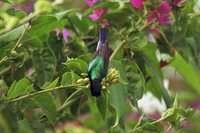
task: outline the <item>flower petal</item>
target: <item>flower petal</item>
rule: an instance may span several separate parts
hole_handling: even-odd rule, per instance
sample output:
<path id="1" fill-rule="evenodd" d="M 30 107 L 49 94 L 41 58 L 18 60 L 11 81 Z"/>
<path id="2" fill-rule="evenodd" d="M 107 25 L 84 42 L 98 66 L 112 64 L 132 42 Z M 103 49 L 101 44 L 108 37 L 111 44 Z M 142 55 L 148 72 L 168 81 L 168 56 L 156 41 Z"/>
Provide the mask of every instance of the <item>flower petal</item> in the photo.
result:
<path id="1" fill-rule="evenodd" d="M 162 14 L 170 12 L 172 7 L 166 2 L 164 2 L 157 8 L 157 12 L 158 12 Z"/>
<path id="2" fill-rule="evenodd" d="M 157 20 L 158 22 L 158 24 L 165 24 L 169 25 L 172 24 L 172 16 L 171 18 L 172 14 L 171 11 L 172 7 L 166 2 L 161 3 L 163 4 L 159 4 L 161 5 L 152 11 L 148 11 L 148 17 L 147 19 L 148 23 L 152 22 L 153 20 Z"/>
<path id="3" fill-rule="evenodd" d="M 91 7 L 98 1 L 96 0 L 85 0 L 85 3 L 90 7 Z"/>
<path id="4" fill-rule="evenodd" d="M 89 15 L 89 18 L 93 20 L 94 21 L 98 20 L 107 10 L 107 8 L 99 8 L 101 9 L 97 9 L 93 10 L 93 13 Z"/>
<path id="5" fill-rule="evenodd" d="M 109 21 L 107 19 L 103 19 L 103 20 L 100 25 L 105 26 L 103 27 L 107 26 L 110 26 L 111 25 Z"/>
<path id="6" fill-rule="evenodd" d="M 66 42 L 67 40 L 67 39 L 70 35 L 69 31 L 65 28 L 63 28 L 62 33 L 63 37 L 65 40 Z"/>
<path id="7" fill-rule="evenodd" d="M 142 9 L 143 7 L 143 0 L 130 0 L 131 3 L 134 7 L 138 9 Z"/>

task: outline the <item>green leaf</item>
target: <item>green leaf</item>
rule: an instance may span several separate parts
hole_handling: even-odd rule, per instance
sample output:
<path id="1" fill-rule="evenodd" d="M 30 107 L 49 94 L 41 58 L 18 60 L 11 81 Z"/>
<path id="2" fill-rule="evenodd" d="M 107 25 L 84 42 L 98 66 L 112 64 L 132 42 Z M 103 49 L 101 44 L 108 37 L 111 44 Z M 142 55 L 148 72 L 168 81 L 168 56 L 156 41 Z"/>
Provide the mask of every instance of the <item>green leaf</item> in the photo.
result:
<path id="1" fill-rule="evenodd" d="M 77 80 L 81 78 L 81 77 L 76 74 L 73 72 L 67 72 L 63 74 L 61 82 L 61 85 L 69 85 L 74 84 L 78 81 Z"/>
<path id="2" fill-rule="evenodd" d="M 140 132 L 143 131 L 147 131 L 159 133 L 162 132 L 160 133 L 164 132 L 164 128 L 162 124 L 158 121 L 152 119 L 143 115 L 143 116 L 140 117 L 140 119 L 135 127 L 133 131 L 136 132 L 136 131 Z"/>
<path id="3" fill-rule="evenodd" d="M 62 20 L 62 19 L 67 17 L 70 13 L 75 11 L 79 9 L 70 9 L 68 10 L 67 10 L 53 14 L 53 17 L 54 15 L 57 19 L 58 20 Z"/>
<path id="4" fill-rule="evenodd" d="M 55 123 L 56 119 L 56 107 L 54 103 L 53 98 L 50 94 L 46 93 L 42 94 L 41 94 L 35 97 L 34 98 L 35 103 L 40 107 L 47 117 L 52 124 Z"/>
<path id="5" fill-rule="evenodd" d="M 2 2 L 12 3 L 11 2 L 11 0 L 2 0 Z"/>
<path id="6" fill-rule="evenodd" d="M 68 68 L 70 70 L 74 71 L 76 73 L 80 73 L 78 74 L 82 73 L 86 73 L 87 67 L 87 63 L 85 61 L 78 59 L 69 59 L 68 61 L 64 63 Z"/>
<path id="7" fill-rule="evenodd" d="M 41 49 L 43 46 L 41 40 L 37 37 L 32 37 L 23 41 L 21 46 L 28 50 L 30 52 L 34 51 L 35 50 Z"/>
<path id="8" fill-rule="evenodd" d="M 178 128 L 180 127 L 182 121 L 187 119 L 188 121 L 194 114 L 195 110 L 190 108 L 186 109 L 182 108 L 178 103 L 178 96 L 176 96 L 172 107 L 164 111 L 161 116 L 161 119 L 157 121 L 164 120 L 165 120 L 169 122 L 173 127 Z"/>
<path id="9" fill-rule="evenodd" d="M 125 113 L 125 101 L 128 95 L 126 85 L 118 84 L 110 86 L 109 87 L 108 89 L 110 92 L 108 96 L 109 105 L 116 111 L 116 114 L 115 119 L 116 117 L 115 124 L 113 126 L 113 127 L 117 125 L 119 121 L 119 119 L 123 117 Z"/>
<path id="10" fill-rule="evenodd" d="M 43 89 L 47 89 L 52 88 L 53 90 L 54 86 L 55 88 L 59 80 L 59 78 L 56 79 L 52 82 L 46 82 L 42 87 Z"/>
<path id="11" fill-rule="evenodd" d="M 19 132 L 30 133 L 34 133 L 33 129 L 32 129 L 30 124 L 28 120 L 27 119 L 23 119 L 23 120 L 18 121 L 19 128 Z"/>
<path id="12" fill-rule="evenodd" d="M 25 26 L 21 26 L 7 33 L 2 34 L 0 37 L 0 45 L 1 43 L 0 52 L 1 50 L 0 55 L 0 59 L 5 56 L 6 56 L 8 51 L 12 51 L 10 50 L 14 47 L 15 43 L 14 41 L 16 41 L 18 39 L 25 29 Z"/>
<path id="13" fill-rule="evenodd" d="M 17 115 L 15 114 L 13 106 L 9 105 L 8 104 L 5 108 L 0 111 L 0 128 L 3 128 L 5 133 L 12 133 L 17 131 L 18 127 L 17 119 Z"/>
<path id="14" fill-rule="evenodd" d="M 150 60 L 150 63 L 147 63 L 145 60 L 146 66 L 147 64 L 146 70 L 147 68 L 147 73 L 149 74 L 150 78 L 146 85 L 147 90 L 151 91 L 153 95 L 157 97 L 159 99 L 161 99 L 162 95 L 162 91 L 161 91 L 159 82 L 158 81 L 158 77 L 160 81 L 161 79 L 161 85 L 163 85 L 162 80 L 163 80 L 161 71 L 158 60 L 156 57 L 155 50 L 156 52 L 156 45 L 154 43 L 150 43 L 145 47 L 144 47 L 143 51 L 145 55 L 144 58 L 142 55 L 143 61 L 145 56 L 146 57 Z M 154 68 L 156 72 L 155 74 L 157 74 L 157 76 L 156 78 L 153 72 L 150 68 Z"/>
<path id="15" fill-rule="evenodd" d="M 170 65 L 170 66 L 174 67 L 180 74 L 187 83 L 193 87 L 193 89 L 194 89 L 198 92 L 200 93 L 200 87 L 199 89 L 200 83 L 200 74 L 198 70 L 191 64 L 186 62 L 177 51 L 174 58 L 171 62 Z"/>
<path id="16" fill-rule="evenodd" d="M 101 114 L 101 115 L 104 120 L 107 112 L 108 104 L 108 98 L 106 93 L 102 93 L 101 96 L 96 98 L 96 105 L 98 109 L 100 114 Z"/>
<path id="17" fill-rule="evenodd" d="M 146 46 L 148 41 L 147 42 L 147 38 L 144 33 L 140 32 L 132 32 L 129 36 L 128 43 L 127 47 L 130 48 L 135 51 L 139 51 L 143 49 L 143 47 L 145 47 Z"/>
<path id="18" fill-rule="evenodd" d="M 34 20 L 33 21 L 31 24 L 31 28 L 28 31 L 29 34 L 33 36 L 37 36 L 40 37 L 45 34 L 47 34 L 51 31 L 54 31 L 55 28 L 59 26 L 59 23 L 55 17 L 51 16 L 40 16 L 38 17 Z"/>
<path id="19" fill-rule="evenodd" d="M 50 32 L 48 39 L 48 44 L 50 48 L 51 48 L 55 55 L 57 60 L 57 70 L 61 69 L 61 68 L 63 64 L 61 64 L 65 61 L 64 50 L 64 43 L 63 36 L 57 37 L 56 32 L 54 31 L 52 32 Z"/>
<path id="20" fill-rule="evenodd" d="M 124 71 L 126 72 L 126 77 L 128 81 L 128 92 L 130 93 L 133 100 L 133 101 L 137 102 L 136 101 L 142 98 L 144 89 L 145 89 L 145 80 L 143 75 L 138 66 L 135 62 L 127 60 L 123 60 L 122 63 L 124 67 Z"/>
<path id="21" fill-rule="evenodd" d="M 9 97 L 14 90 L 16 86 L 17 82 L 18 81 L 14 81 L 9 89 L 7 93 L 7 97 L 8 95 Z"/>
<path id="22" fill-rule="evenodd" d="M 20 10 L 12 8 L 9 8 L 9 10 L 8 8 L 6 12 L 11 16 L 15 16 L 19 18 L 20 19 L 24 18 L 26 15 L 26 13 Z"/>
<path id="23" fill-rule="evenodd" d="M 88 54 L 81 55 L 77 58 L 80 59 L 86 62 L 87 63 L 89 63 L 91 61 L 92 55 L 93 54 L 87 53 Z"/>
<path id="24" fill-rule="evenodd" d="M 157 89 L 157 91 L 150 91 L 153 92 L 157 92 L 155 93 L 156 94 L 152 93 L 156 96 L 160 99 L 161 99 L 161 93 L 163 97 L 166 104 L 168 108 L 172 106 L 172 103 L 171 98 L 170 98 L 168 93 L 164 86 L 163 81 L 161 70 L 159 66 L 159 63 L 157 59 L 155 54 L 156 48 L 155 44 L 151 43 L 149 43 L 146 47 L 145 46 L 143 50 L 142 53 L 143 51 L 142 57 L 146 64 L 148 71 L 150 75 L 153 80 L 150 80 L 154 82 L 153 84 L 158 84 L 156 85 L 160 87 L 155 89 Z M 154 88 L 150 88 L 150 90 L 152 89 Z M 152 85 L 151 87 L 153 87 Z"/>
<path id="25" fill-rule="evenodd" d="M 44 0 L 38 0 L 40 1 L 36 1 L 34 5 L 34 9 L 36 13 L 37 13 L 46 12 L 44 11 L 50 12 L 52 10 L 53 6 L 50 1 Z"/>
<path id="26" fill-rule="evenodd" d="M 69 16 L 69 18 L 73 24 L 77 27 L 78 31 L 83 33 L 86 34 L 88 33 L 92 24 L 90 20 L 88 18 L 81 16 L 83 17 L 79 17 L 73 14 L 74 15 Z"/>
<path id="27" fill-rule="evenodd" d="M 42 50 L 34 50 L 32 54 L 32 59 L 35 70 L 37 74 L 36 79 L 37 82 L 39 86 L 42 86 L 45 82 L 50 81 L 52 80 L 53 74 L 55 70 L 56 66 L 56 61 L 54 53 L 48 48 L 46 48 Z"/>
<path id="28" fill-rule="evenodd" d="M 16 97 L 25 93 L 27 88 L 28 87 L 32 84 L 28 79 L 24 78 L 22 79 L 16 83 L 16 82 L 13 83 L 7 94 L 7 97 L 10 99 Z"/>

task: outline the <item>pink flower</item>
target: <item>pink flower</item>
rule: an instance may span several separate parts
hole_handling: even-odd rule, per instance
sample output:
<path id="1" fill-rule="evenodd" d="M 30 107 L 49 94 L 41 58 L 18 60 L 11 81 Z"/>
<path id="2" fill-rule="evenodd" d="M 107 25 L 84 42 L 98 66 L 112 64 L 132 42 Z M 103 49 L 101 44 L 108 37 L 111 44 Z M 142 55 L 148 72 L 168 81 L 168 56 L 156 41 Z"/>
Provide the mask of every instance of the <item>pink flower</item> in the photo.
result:
<path id="1" fill-rule="evenodd" d="M 110 26 L 111 25 L 109 21 L 107 19 L 103 19 L 103 20 L 100 24 L 100 25 L 105 27 L 106 26 Z"/>
<path id="2" fill-rule="evenodd" d="M 143 7 L 143 0 L 130 0 L 131 4 L 136 8 L 141 10 Z"/>
<path id="3" fill-rule="evenodd" d="M 69 31 L 65 28 L 63 28 L 62 31 L 62 35 L 65 41 L 67 42 L 67 39 L 70 35 Z M 57 38 L 58 36 L 59 38 L 60 31 L 57 27 L 55 30 Z"/>
<path id="4" fill-rule="evenodd" d="M 173 23 L 172 22 L 171 16 L 172 16 L 171 12 L 171 8 L 172 8 L 167 2 L 163 2 L 160 6 L 155 9 L 156 10 L 150 11 L 148 13 L 148 18 L 147 20 L 149 23 L 153 21 L 153 20 L 157 20 L 158 22 L 158 24 L 165 24 L 169 25 Z"/>
<path id="5" fill-rule="evenodd" d="M 85 0 L 85 3 L 90 7 L 91 7 L 98 1 L 96 0 Z"/>
<path id="6" fill-rule="evenodd" d="M 179 6 L 187 0 L 172 0 L 172 4 L 175 6 Z"/>
<path id="7" fill-rule="evenodd" d="M 98 20 L 106 11 L 107 13 L 107 8 L 101 8 L 93 10 L 93 13 L 89 15 L 90 16 L 88 17 L 94 21 Z"/>
<path id="8" fill-rule="evenodd" d="M 63 28 L 62 31 L 63 37 L 65 40 L 65 42 L 70 35 L 69 31 L 67 29 Z"/>
<path id="9" fill-rule="evenodd" d="M 160 34 L 160 31 L 158 29 L 152 28 L 150 29 L 149 29 L 151 33 L 158 35 Z"/>

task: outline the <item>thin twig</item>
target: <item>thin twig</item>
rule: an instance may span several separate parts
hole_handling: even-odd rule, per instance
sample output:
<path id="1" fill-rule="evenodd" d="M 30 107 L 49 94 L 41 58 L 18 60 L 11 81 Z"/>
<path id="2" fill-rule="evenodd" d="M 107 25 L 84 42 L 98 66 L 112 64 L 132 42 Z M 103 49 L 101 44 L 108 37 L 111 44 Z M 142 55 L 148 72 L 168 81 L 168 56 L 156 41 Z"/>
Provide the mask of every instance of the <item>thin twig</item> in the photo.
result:
<path id="1" fill-rule="evenodd" d="M 171 51 L 172 49 L 173 51 L 173 47 L 171 41 L 170 43 L 166 36 L 164 32 L 162 31 L 160 31 L 160 33 L 163 38 L 168 45 Z"/>
<path id="2" fill-rule="evenodd" d="M 20 42 L 26 31 L 29 26 L 28 24 L 27 28 L 24 24 L 24 31 L 23 31 L 15 45 L 11 51 L 13 51 L 17 48 L 20 43 Z"/>
<path id="3" fill-rule="evenodd" d="M 110 57 L 110 61 L 111 60 L 114 58 L 118 51 L 122 49 L 127 42 L 127 39 L 124 39 L 120 45 L 118 45 L 118 46 L 114 51 Z"/>
<path id="4" fill-rule="evenodd" d="M 0 72 L 0 77 L 11 70 L 12 66 L 13 65 L 11 65 L 7 67 L 1 71 Z"/>
<path id="5" fill-rule="evenodd" d="M 81 85 L 77 85 L 76 83 L 75 85 L 71 84 L 73 85 L 64 86 L 60 86 L 56 87 L 43 90 L 32 93 L 22 96 L 18 97 L 19 98 L 15 98 L 13 99 L 8 101 L 8 103 L 16 102 L 17 101 L 24 100 L 24 99 L 32 97 L 43 93 L 50 92 L 57 90 L 59 90 L 73 87 L 76 88 L 77 87 L 81 87 Z"/>

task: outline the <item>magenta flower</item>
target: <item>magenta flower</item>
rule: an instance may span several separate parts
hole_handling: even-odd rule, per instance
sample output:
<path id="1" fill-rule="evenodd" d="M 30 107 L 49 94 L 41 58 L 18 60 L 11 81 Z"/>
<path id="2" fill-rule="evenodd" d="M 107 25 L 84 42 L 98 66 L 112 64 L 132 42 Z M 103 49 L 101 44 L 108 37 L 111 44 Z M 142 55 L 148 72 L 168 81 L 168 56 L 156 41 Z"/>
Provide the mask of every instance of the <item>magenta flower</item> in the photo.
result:
<path id="1" fill-rule="evenodd" d="M 63 28 L 62 31 L 62 35 L 65 41 L 66 43 L 67 41 L 67 40 L 70 35 L 69 31 L 65 28 Z M 55 30 L 57 38 L 58 36 L 59 38 L 60 31 L 57 27 Z"/>
<path id="2" fill-rule="evenodd" d="M 179 6 L 187 0 L 172 0 L 172 4 L 175 6 Z"/>
<path id="3" fill-rule="evenodd" d="M 107 19 L 103 19 L 103 21 L 99 24 L 104 27 L 109 26 L 111 25 L 109 21 Z"/>
<path id="4" fill-rule="evenodd" d="M 106 11 L 107 13 L 107 8 L 101 8 L 93 10 L 93 13 L 89 15 L 90 16 L 88 17 L 94 21 L 98 20 Z"/>
<path id="5" fill-rule="evenodd" d="M 85 3 L 90 7 L 91 7 L 98 1 L 96 0 L 85 0 Z"/>
<path id="6" fill-rule="evenodd" d="M 172 23 L 172 21 L 171 16 L 172 16 L 171 12 L 171 8 L 172 8 L 167 2 L 163 2 L 160 6 L 155 9 L 156 10 L 150 11 L 148 13 L 148 18 L 147 20 L 149 23 L 153 21 L 154 20 L 158 21 L 159 26 L 160 24 L 164 24 L 171 25 Z"/>
<path id="7" fill-rule="evenodd" d="M 131 4 L 136 8 L 141 10 L 143 7 L 143 0 L 130 0 Z"/>
<path id="8" fill-rule="evenodd" d="M 159 29 L 152 28 L 150 29 L 149 29 L 151 33 L 158 35 L 160 34 L 160 33 Z"/>

